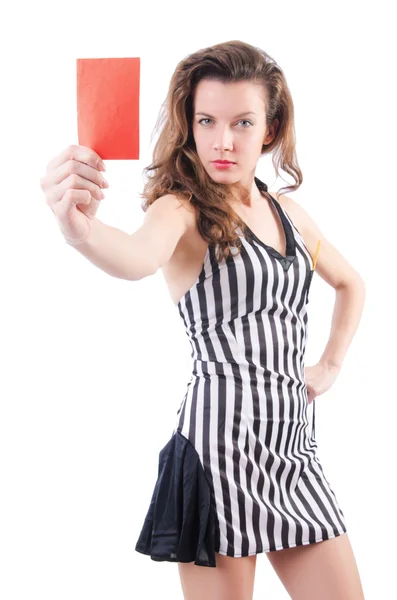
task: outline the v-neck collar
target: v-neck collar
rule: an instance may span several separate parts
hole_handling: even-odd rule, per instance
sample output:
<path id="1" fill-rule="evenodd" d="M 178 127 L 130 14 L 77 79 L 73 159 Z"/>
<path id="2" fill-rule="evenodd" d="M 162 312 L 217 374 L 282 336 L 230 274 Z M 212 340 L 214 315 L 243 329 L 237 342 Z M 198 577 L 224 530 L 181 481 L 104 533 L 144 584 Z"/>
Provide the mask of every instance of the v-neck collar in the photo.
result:
<path id="1" fill-rule="evenodd" d="M 259 190 L 267 193 L 281 220 L 286 242 L 286 255 L 284 256 L 274 248 L 266 244 L 261 240 L 257 236 L 251 229 L 245 221 L 243 221 L 246 229 L 251 237 L 260 245 L 267 250 L 267 252 L 275 258 L 279 260 L 284 270 L 287 271 L 295 259 L 296 257 L 296 243 L 291 224 L 286 217 L 279 203 L 268 191 L 267 185 L 258 178 L 254 177 L 255 182 Z"/>

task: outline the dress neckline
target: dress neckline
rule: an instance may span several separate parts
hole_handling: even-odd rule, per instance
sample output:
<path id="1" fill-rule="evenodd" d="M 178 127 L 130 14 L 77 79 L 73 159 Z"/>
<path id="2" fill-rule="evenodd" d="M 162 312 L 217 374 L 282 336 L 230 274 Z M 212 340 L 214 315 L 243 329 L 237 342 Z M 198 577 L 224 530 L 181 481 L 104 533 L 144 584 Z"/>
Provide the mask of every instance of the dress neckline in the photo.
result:
<path id="1" fill-rule="evenodd" d="M 282 208 L 279 203 L 268 191 L 267 185 L 258 178 L 254 177 L 255 182 L 259 190 L 267 193 L 280 218 L 286 242 L 286 256 L 283 255 L 273 247 L 267 244 L 260 239 L 257 236 L 242 218 L 245 227 L 248 232 L 250 237 L 258 244 L 268 251 L 269 254 L 280 261 L 285 271 L 288 270 L 289 267 L 296 258 L 296 243 L 291 224 L 285 215 Z"/>

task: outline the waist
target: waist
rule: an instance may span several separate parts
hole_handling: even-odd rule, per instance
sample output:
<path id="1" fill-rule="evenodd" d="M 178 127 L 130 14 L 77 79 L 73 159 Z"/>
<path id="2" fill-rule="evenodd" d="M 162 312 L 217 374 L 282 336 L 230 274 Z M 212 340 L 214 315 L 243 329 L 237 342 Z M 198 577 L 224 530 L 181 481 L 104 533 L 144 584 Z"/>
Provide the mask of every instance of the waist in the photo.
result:
<path id="1" fill-rule="evenodd" d="M 247 361 L 239 363 L 235 362 L 225 362 L 202 360 L 194 357 L 192 368 L 191 379 L 200 380 L 221 378 L 234 380 L 242 385 L 250 385 L 254 384 L 259 380 L 285 382 L 291 384 L 295 383 L 301 385 L 305 385 L 305 378 L 303 365 L 302 361 L 289 367 L 281 366 L 257 364 Z"/>

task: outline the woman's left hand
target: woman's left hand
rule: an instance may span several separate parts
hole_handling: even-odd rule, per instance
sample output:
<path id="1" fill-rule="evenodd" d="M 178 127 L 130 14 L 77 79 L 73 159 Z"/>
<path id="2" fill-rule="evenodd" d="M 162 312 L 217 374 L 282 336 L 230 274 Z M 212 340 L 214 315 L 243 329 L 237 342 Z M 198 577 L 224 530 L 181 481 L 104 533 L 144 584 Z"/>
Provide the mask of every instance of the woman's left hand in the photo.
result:
<path id="1" fill-rule="evenodd" d="M 312 366 L 305 367 L 305 374 L 307 389 L 308 403 L 310 404 L 315 398 L 328 390 L 333 384 L 339 373 L 339 367 L 325 364 L 320 362 Z"/>

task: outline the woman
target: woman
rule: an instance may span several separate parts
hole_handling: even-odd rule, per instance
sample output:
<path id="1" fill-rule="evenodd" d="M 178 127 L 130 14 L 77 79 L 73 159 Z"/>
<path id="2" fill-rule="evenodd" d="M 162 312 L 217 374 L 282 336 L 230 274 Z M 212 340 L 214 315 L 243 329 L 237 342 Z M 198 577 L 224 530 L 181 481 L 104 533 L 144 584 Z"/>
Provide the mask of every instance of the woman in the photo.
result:
<path id="1" fill-rule="evenodd" d="M 282 70 L 266 52 L 238 40 L 199 50 L 179 63 L 172 78 L 163 114 L 163 125 L 148 172 L 153 171 L 144 188 L 144 225 L 131 236 L 101 223 L 94 217 L 102 195 L 98 155 L 89 149 L 73 145 L 51 162 L 41 184 L 67 242 L 98 266 L 114 276 L 135 280 L 154 273 L 161 267 L 192 346 L 193 370 L 169 442 L 160 450 L 158 477 L 135 549 L 157 561 L 177 562 L 185 600 L 248 600 L 252 598 L 257 553 L 265 553 L 291 597 L 297 600 L 362 599 L 363 593 L 342 510 L 317 458 L 314 424 L 309 428 L 306 406 L 332 386 L 360 320 L 365 294 L 362 279 L 325 237 L 307 213 L 288 196 L 269 193 L 267 185 L 254 175 L 259 157 L 272 152 L 277 175 L 279 166 L 293 177 L 295 184 L 284 189 L 294 191 L 303 181 L 296 157 L 292 99 Z M 330 338 L 317 365 L 304 368 L 308 296 L 314 270 L 337 292 Z"/>

